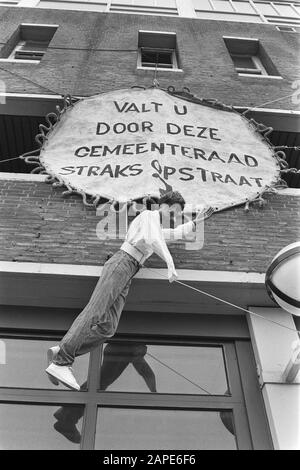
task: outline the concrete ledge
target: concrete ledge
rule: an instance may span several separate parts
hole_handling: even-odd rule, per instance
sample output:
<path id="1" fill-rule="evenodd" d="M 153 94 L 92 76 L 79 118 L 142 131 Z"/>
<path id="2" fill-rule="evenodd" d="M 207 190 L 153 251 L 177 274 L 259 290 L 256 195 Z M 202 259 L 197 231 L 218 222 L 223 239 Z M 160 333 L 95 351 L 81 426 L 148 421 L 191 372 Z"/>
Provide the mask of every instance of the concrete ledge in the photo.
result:
<path id="1" fill-rule="evenodd" d="M 67 275 L 85 277 L 100 277 L 102 270 L 102 266 L 86 265 L 58 264 L 46 263 L 20 262 L 0 261 L 0 273 L 12 273 L 62 275 Z M 259 273 L 218 271 L 177 269 L 179 280 L 184 281 L 215 283 L 241 283 L 245 284 L 250 283 L 260 285 L 264 284 L 264 273 Z M 148 279 L 167 280 L 167 269 L 159 268 L 149 268 L 145 267 L 138 272 L 135 278 L 140 279 Z"/>
<path id="2" fill-rule="evenodd" d="M 263 273 L 232 272 L 191 270 L 178 269 L 179 280 L 186 283 L 211 295 L 209 296 L 181 284 L 168 282 L 166 269 L 150 269 L 144 268 L 134 277 L 126 304 L 126 310 L 137 311 L 183 313 L 232 315 L 247 315 L 242 310 L 222 301 L 229 302 L 236 306 L 246 308 L 255 301 L 257 306 L 274 306 L 265 289 Z M 9 262 L 0 262 L 0 305 L 11 305 L 36 306 L 58 308 L 82 308 L 88 301 L 102 272 L 102 266 L 69 265 Z"/>

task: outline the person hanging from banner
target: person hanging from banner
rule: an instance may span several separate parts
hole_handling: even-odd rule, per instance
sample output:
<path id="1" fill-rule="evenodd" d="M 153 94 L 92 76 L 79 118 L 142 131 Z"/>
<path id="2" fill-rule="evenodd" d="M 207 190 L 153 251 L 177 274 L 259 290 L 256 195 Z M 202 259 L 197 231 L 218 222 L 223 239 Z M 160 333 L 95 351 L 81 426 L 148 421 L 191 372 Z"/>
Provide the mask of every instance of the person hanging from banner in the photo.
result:
<path id="1" fill-rule="evenodd" d="M 166 240 L 184 238 L 191 232 L 196 230 L 197 221 L 203 220 L 203 213 L 199 213 L 194 219 L 175 228 L 163 228 L 163 220 L 170 220 L 172 225 L 178 216 L 182 215 L 185 205 L 185 200 L 178 191 L 168 191 L 158 201 L 159 208 L 154 210 L 144 210 L 132 221 L 127 232 L 124 242 L 118 251 L 106 261 L 103 267 L 101 276 L 98 281 L 89 302 L 75 320 L 68 331 L 59 344 L 50 348 L 47 353 L 48 365 L 46 372 L 52 383 L 56 385 L 60 382 L 71 389 L 79 391 L 80 387 L 75 378 L 72 367 L 75 357 L 89 352 L 110 338 L 115 334 L 131 283 L 132 279 L 151 255 L 155 253 L 166 262 L 168 269 L 168 278 L 170 283 L 174 282 L 178 277 L 172 257 L 166 244 Z"/>

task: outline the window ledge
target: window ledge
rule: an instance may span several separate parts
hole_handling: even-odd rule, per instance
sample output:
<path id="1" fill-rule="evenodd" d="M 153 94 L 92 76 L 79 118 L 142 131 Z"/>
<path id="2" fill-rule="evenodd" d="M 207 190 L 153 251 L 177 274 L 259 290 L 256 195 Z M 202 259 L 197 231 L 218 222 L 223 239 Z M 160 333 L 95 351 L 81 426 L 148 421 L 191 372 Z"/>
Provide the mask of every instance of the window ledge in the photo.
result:
<path id="1" fill-rule="evenodd" d="M 179 72 L 183 73 L 183 71 L 182 69 L 174 68 L 162 68 L 156 67 L 158 68 L 150 67 L 145 67 L 137 66 L 137 70 L 149 70 L 154 71 L 156 70 L 166 72 Z"/>
<path id="2" fill-rule="evenodd" d="M 0 172 L 0 180 L 25 181 L 29 181 L 34 182 L 38 181 L 39 182 L 45 182 L 46 179 L 48 175 L 47 174 L 27 173 L 20 173 L 4 172 Z"/>
<path id="3" fill-rule="evenodd" d="M 14 59 L 5 59 L 1 58 L 0 61 L 0 62 L 11 63 L 25 63 L 36 64 L 36 65 L 40 64 L 41 61 L 33 60 Z"/>
<path id="4" fill-rule="evenodd" d="M 281 76 L 263 75 L 250 74 L 242 73 L 238 73 L 238 76 L 241 77 L 248 77 L 257 78 L 274 79 L 283 79 L 283 77 Z"/>

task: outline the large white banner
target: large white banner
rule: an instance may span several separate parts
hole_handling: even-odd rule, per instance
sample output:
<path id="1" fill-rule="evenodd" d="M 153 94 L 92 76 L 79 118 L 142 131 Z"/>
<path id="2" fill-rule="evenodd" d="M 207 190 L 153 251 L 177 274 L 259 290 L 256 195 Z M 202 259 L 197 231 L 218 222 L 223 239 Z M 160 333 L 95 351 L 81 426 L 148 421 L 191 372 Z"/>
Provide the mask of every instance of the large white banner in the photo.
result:
<path id="1" fill-rule="evenodd" d="M 95 96 L 79 101 L 65 113 L 48 137 L 41 152 L 40 161 L 50 175 L 55 176 L 72 188 L 93 196 L 101 196 L 122 202 L 149 195 L 157 197 L 171 188 L 181 192 L 187 203 L 196 206 L 211 206 L 217 210 L 242 203 L 260 194 L 268 186 L 272 186 L 279 178 L 279 165 L 272 155 L 272 150 L 260 134 L 255 131 L 245 118 L 236 113 L 217 109 L 194 103 L 169 94 L 159 89 L 124 89 Z"/>

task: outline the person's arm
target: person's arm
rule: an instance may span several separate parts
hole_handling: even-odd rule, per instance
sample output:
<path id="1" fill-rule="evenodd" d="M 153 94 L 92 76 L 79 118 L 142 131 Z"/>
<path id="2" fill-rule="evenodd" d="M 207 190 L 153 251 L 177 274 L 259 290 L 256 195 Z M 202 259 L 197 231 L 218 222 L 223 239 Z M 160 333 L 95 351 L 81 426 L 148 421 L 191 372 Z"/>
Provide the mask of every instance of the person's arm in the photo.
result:
<path id="1" fill-rule="evenodd" d="M 194 222 L 193 221 L 189 221 L 189 222 L 182 224 L 178 225 L 177 227 L 173 229 L 169 228 L 163 228 L 162 230 L 165 240 L 173 240 L 184 239 L 193 231 L 195 231 L 196 226 Z"/>
<path id="2" fill-rule="evenodd" d="M 169 282 L 173 282 L 178 277 L 173 260 L 165 241 L 160 224 L 159 216 L 157 216 L 157 213 L 149 211 L 144 211 L 141 215 L 141 221 L 143 229 L 143 233 L 145 242 L 153 249 L 153 251 L 165 261 L 168 267 L 168 274 Z"/>
<path id="3" fill-rule="evenodd" d="M 163 235 L 166 240 L 172 240 L 185 239 L 191 232 L 196 231 L 196 227 L 197 223 L 203 223 L 204 220 L 212 215 L 214 211 L 212 207 L 208 207 L 202 211 L 199 211 L 193 219 L 186 223 L 178 225 L 175 229 L 162 229 Z"/>

